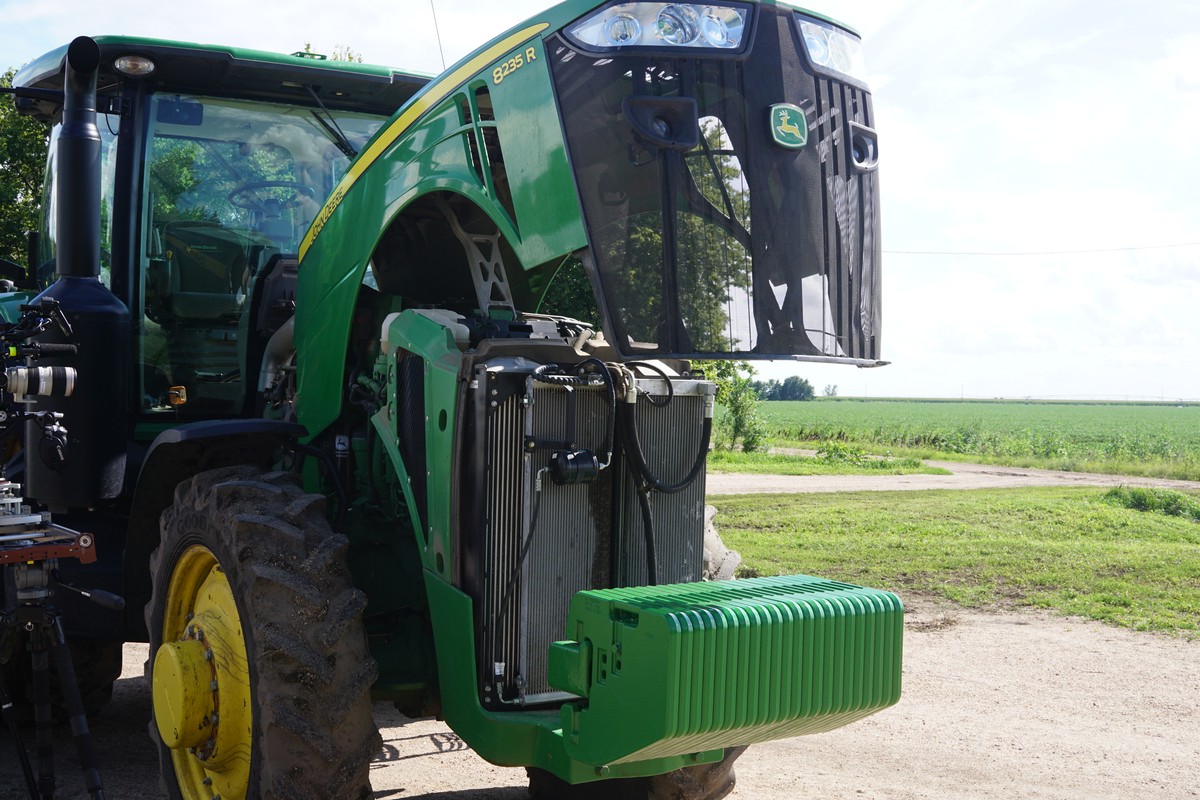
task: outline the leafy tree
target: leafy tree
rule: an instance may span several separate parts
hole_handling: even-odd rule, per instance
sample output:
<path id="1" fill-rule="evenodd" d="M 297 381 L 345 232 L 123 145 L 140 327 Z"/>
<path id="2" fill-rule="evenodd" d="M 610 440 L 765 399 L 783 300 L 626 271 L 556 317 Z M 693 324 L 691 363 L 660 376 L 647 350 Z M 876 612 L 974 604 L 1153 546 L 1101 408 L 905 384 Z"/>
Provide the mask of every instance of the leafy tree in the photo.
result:
<path id="1" fill-rule="evenodd" d="M 773 378 L 765 382 L 759 381 L 754 381 L 752 385 L 758 395 L 760 400 L 765 401 L 769 401 L 780 400 L 779 396 L 782 384 Z"/>
<path id="2" fill-rule="evenodd" d="M 580 259 L 572 256 L 561 265 L 551 281 L 542 299 L 538 310 L 544 313 L 556 314 L 571 317 L 588 323 L 597 329 L 602 328 L 595 297 L 591 283 Z"/>
<path id="3" fill-rule="evenodd" d="M 737 340 L 738 333 L 731 329 L 729 307 L 740 290 L 749 290 L 752 276 L 749 243 L 749 199 L 741 165 L 720 122 L 712 117 L 701 121 L 702 144 L 683 155 L 681 166 L 692 190 L 681 194 L 674 219 L 676 296 L 667 300 L 676 304 L 679 319 L 668 319 L 668 309 L 664 309 L 663 240 L 663 217 L 660 209 L 640 211 L 609 231 L 595 235 L 603 263 L 619 266 L 608 277 L 616 314 L 628 335 L 638 341 L 665 343 L 669 327 L 681 322 L 693 352 L 727 352 L 749 344 Z"/>
<path id="4" fill-rule="evenodd" d="M 798 400 L 803 401 L 812 400 L 815 394 L 814 388 L 809 381 L 798 376 L 789 376 L 782 383 L 779 395 L 779 399 L 784 400 Z"/>
<path id="5" fill-rule="evenodd" d="M 362 63 L 363 59 L 362 54 L 348 46 L 339 44 L 335 46 L 330 57 L 332 61 L 338 61 Z"/>
<path id="6" fill-rule="evenodd" d="M 31 118 L 17 114 L 11 95 L 0 95 L 0 257 L 24 266 L 27 252 L 26 232 L 37 228 L 44 168 L 49 138 L 48 126 Z M 11 68 L 0 74 L 0 86 L 10 87 L 16 71 Z"/>
<path id="7" fill-rule="evenodd" d="M 686 154 L 686 169 L 701 200 L 691 200 L 696 209 L 678 211 L 676 218 L 678 269 L 678 312 L 687 330 L 693 351 L 718 353 L 731 350 L 727 305 L 735 288 L 748 289 L 751 281 L 751 260 L 749 251 L 732 230 L 748 231 L 749 201 L 739 161 L 729 148 L 720 122 L 710 121 L 702 125 L 704 144 Z M 615 291 L 619 308 L 615 310 L 630 336 L 641 341 L 663 341 L 663 245 L 661 212 L 639 213 L 624 235 L 600 244 L 608 262 L 623 265 Z M 573 259 L 560 268 L 542 302 L 541 310 L 593 321 L 598 317 L 591 286 L 578 261 Z M 698 213 L 700 204 L 711 205 L 709 213 L 726 218 L 728 230 L 709 223 Z"/>

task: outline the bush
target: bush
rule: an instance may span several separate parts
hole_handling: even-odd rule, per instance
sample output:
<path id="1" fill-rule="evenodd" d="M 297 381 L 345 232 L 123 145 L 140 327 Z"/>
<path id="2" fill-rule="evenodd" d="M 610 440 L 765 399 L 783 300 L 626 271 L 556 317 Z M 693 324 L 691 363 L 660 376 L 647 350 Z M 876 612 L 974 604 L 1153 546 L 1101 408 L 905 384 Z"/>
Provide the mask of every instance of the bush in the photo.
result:
<path id="1" fill-rule="evenodd" d="M 1183 517 L 1200 523 L 1200 500 L 1184 493 L 1165 489 L 1116 487 L 1105 493 L 1102 499 L 1111 504 L 1139 511 L 1151 511 L 1167 515 Z"/>
<path id="2" fill-rule="evenodd" d="M 703 366 L 717 384 L 716 402 L 721 406 L 723 411 L 714 422 L 714 447 L 731 450 L 738 447 L 747 452 L 759 451 L 765 447 L 765 425 L 759 413 L 759 396 L 752 382 L 753 369 L 743 362 L 713 362 Z"/>
<path id="3" fill-rule="evenodd" d="M 830 441 L 822 444 L 817 451 L 818 456 L 828 460 L 859 465 L 863 463 L 866 459 L 864 451 L 860 448 L 851 446 L 842 442 Z"/>

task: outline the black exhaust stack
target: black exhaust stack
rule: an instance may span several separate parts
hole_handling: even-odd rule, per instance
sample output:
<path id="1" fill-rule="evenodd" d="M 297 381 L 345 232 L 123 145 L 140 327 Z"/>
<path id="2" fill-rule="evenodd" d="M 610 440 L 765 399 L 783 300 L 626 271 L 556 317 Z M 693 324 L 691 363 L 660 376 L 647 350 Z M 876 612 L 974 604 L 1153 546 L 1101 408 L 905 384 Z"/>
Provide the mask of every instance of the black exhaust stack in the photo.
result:
<path id="1" fill-rule="evenodd" d="M 57 270 L 60 277 L 98 278 L 100 272 L 100 177 L 101 141 L 96 119 L 96 91 L 100 52 L 99 46 L 90 38 L 78 37 L 69 45 L 66 57 L 62 119 L 56 154 L 57 165 L 56 190 L 58 239 L 57 243 Z"/>
<path id="2" fill-rule="evenodd" d="M 38 297 L 56 299 L 75 331 L 71 341 L 79 347 L 76 359 L 39 359 L 38 366 L 73 366 L 79 373 L 73 396 L 40 400 L 37 409 L 63 412 L 63 424 L 68 431 L 65 463 L 45 459 L 40 455 L 41 425 L 30 421 L 26 428 L 26 494 L 54 510 L 95 506 L 98 501 L 117 497 L 123 490 L 127 442 L 130 360 L 132 356 L 130 315 L 125 305 L 100 281 L 100 170 L 102 147 L 96 120 L 96 85 L 101 53 L 97 42 L 81 36 L 70 43 L 65 60 L 64 101 L 56 154 L 56 262 L 59 279 Z M 38 339 L 44 343 L 68 341 L 53 327 Z"/>

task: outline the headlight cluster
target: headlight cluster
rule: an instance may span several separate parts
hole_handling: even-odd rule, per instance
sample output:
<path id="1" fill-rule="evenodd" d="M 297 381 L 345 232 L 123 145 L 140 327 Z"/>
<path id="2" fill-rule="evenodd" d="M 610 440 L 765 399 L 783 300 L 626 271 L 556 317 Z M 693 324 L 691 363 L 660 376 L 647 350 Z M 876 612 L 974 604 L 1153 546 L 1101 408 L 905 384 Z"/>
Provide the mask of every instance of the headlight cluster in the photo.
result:
<path id="1" fill-rule="evenodd" d="M 861 83 L 867 83 L 867 72 L 859 38 L 848 32 L 831 24 L 797 15 L 796 17 L 808 56 L 817 69 L 841 74 Z"/>
<path id="2" fill-rule="evenodd" d="M 590 15 L 566 29 L 566 36 L 576 44 L 587 48 L 602 49 L 629 47 L 691 47 L 735 50 L 742 46 L 750 11 L 748 6 L 737 4 L 706 4 L 634 2 L 608 6 Z"/>

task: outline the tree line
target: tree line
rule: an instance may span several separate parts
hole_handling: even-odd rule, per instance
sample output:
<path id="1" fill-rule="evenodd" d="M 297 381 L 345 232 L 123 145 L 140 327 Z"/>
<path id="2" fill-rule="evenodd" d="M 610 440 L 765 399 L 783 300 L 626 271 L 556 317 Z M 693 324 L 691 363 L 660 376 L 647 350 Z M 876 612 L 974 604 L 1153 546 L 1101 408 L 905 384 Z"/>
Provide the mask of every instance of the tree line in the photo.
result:
<path id="1" fill-rule="evenodd" d="M 773 379 L 766 381 L 753 380 L 752 385 L 761 400 L 767 401 L 786 400 L 794 400 L 803 401 L 812 400 L 815 396 L 815 390 L 811 383 L 807 380 L 798 376 L 790 376 L 781 381 Z"/>
<path id="2" fill-rule="evenodd" d="M 49 133 L 49 126 L 34 119 L 17 114 L 12 96 L 0 93 L 0 259 L 22 265 L 26 263 L 28 247 L 26 233 L 37 228 Z M 10 68 L 0 74 L 0 86 L 11 87 L 15 70 Z"/>

